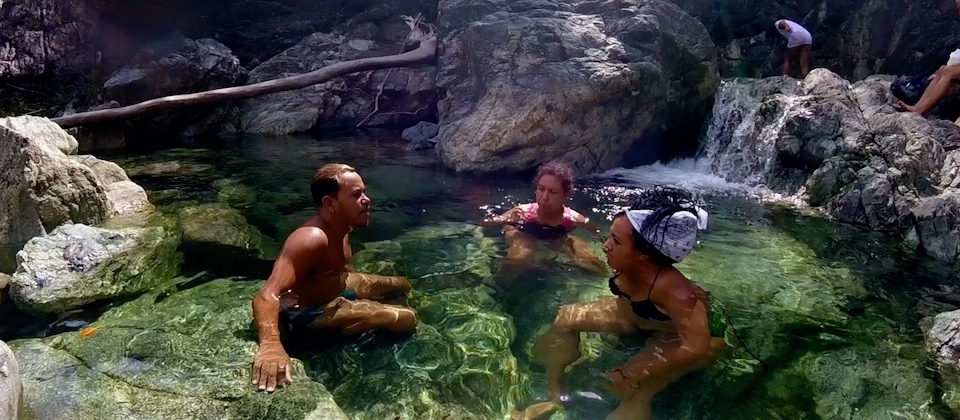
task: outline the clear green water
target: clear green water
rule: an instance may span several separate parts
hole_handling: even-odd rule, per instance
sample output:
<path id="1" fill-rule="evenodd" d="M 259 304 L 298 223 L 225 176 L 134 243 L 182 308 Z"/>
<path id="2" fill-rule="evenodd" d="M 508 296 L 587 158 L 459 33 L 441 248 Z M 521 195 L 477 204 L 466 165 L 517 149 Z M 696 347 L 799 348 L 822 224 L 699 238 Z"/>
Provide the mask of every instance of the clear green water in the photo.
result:
<path id="1" fill-rule="evenodd" d="M 416 336 L 408 341 L 370 346 L 339 345 L 322 352 L 298 353 L 311 377 L 325 384 L 345 411 L 356 418 L 381 418 L 399 405 L 413 418 L 503 418 L 514 404 L 526 405 L 546 396 L 541 366 L 529 356 L 529 345 L 563 303 L 583 301 L 607 294 L 606 281 L 560 262 L 522 273 L 508 295 L 487 293 L 480 280 L 498 267 L 504 244 L 497 230 L 470 226 L 486 212 L 533 199 L 528 178 L 460 176 L 442 170 L 431 156 L 405 151 L 397 138 L 344 137 L 319 141 L 307 137 L 246 138 L 215 147 L 194 146 L 130 156 L 103 156 L 125 167 L 162 210 L 171 212 L 190 203 L 225 202 L 235 207 L 264 237 L 265 257 L 274 256 L 285 237 L 312 212 L 307 183 L 316 167 L 334 160 L 356 165 L 365 179 L 376 210 L 370 227 L 352 236 L 359 266 L 410 276 L 416 288 L 409 304 L 418 310 L 422 323 Z M 693 182 L 704 175 L 678 176 L 657 167 L 627 171 L 634 181 L 618 176 L 595 176 L 584 180 L 571 206 L 600 220 L 646 179 L 678 179 L 701 190 L 710 205 L 711 225 L 698 248 L 679 268 L 716 297 L 733 327 L 727 337 L 732 346 L 714 365 L 671 386 L 655 400 L 654 414 L 657 419 L 892 419 L 951 418 L 938 407 L 935 377 L 929 370 L 917 321 L 920 286 L 944 282 L 945 267 L 909 255 L 894 238 L 845 226 L 731 193 L 731 188 Z M 602 399 L 578 398 L 553 419 L 593 419 L 614 405 L 598 375 L 622 362 L 642 344 L 642 339 L 586 334 L 583 359 L 571 368 L 571 390 L 598 393 Z M 187 287 L 195 287 L 207 279 L 235 275 L 264 279 L 269 265 L 188 259 L 184 272 L 212 271 Z M 1 339 L 59 332 L 96 319 L 99 311 L 62 318 L 55 328 L 28 326 L 0 328 Z"/>

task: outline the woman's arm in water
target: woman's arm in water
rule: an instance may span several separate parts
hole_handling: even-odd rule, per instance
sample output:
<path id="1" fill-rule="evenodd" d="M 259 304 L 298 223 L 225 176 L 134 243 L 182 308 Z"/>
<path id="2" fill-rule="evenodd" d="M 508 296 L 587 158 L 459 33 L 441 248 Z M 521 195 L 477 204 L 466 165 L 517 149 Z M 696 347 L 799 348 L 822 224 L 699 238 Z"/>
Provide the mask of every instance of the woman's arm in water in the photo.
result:
<path id="1" fill-rule="evenodd" d="M 598 238 L 603 239 L 604 237 L 601 232 L 600 228 L 589 219 L 582 214 L 576 211 L 577 210 L 570 209 L 573 215 L 573 221 L 576 227 L 585 231 Z"/>
<path id="2" fill-rule="evenodd" d="M 610 376 L 618 386 L 634 387 L 648 378 L 662 375 L 682 369 L 701 361 L 711 353 L 711 343 L 706 306 L 701 293 L 678 272 L 669 277 L 668 284 L 661 284 L 669 287 L 656 287 L 650 298 L 674 320 L 679 340 L 651 349 L 645 348 L 631 358 L 619 369 L 612 370 Z"/>
<path id="3" fill-rule="evenodd" d="M 490 217 L 484 218 L 480 223 L 481 226 L 488 227 L 498 226 L 508 224 L 516 223 L 522 220 L 524 212 L 521 206 L 516 206 L 501 214 Z"/>

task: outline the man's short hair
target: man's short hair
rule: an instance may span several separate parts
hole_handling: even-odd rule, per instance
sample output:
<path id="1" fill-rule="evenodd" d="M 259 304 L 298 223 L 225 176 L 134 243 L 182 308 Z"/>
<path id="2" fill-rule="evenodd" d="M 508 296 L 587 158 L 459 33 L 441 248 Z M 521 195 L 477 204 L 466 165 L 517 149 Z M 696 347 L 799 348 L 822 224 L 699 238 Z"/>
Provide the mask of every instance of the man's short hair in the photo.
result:
<path id="1" fill-rule="evenodd" d="M 340 183 L 340 176 L 349 172 L 356 172 L 355 168 L 345 164 L 339 163 L 331 163 L 323 166 L 317 170 L 313 179 L 310 185 L 311 194 L 315 207 L 320 207 L 324 197 L 337 195 L 341 186 Z"/>

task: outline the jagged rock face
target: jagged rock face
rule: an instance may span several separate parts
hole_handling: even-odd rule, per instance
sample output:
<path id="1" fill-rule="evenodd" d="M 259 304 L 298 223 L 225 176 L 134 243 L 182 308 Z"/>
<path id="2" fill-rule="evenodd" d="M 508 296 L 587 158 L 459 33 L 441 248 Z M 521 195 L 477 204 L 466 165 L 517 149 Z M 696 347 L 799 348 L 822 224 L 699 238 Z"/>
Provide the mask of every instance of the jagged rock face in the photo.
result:
<path id="1" fill-rule="evenodd" d="M 714 171 L 733 181 L 765 186 L 773 190 L 806 198 L 811 205 L 823 207 L 838 220 L 865 225 L 873 229 L 905 232 L 909 244 L 940 260 L 955 262 L 960 254 L 958 220 L 957 162 L 960 157 L 960 127 L 949 121 L 923 118 L 915 114 L 895 112 L 891 106 L 890 77 L 873 77 L 852 85 L 834 73 L 819 68 L 802 81 L 784 78 L 726 80 L 721 87 L 699 157 L 711 164 Z"/>
<path id="2" fill-rule="evenodd" d="M 95 10 L 85 1 L 31 0 L 11 1 L 0 2 L 0 74 L 0 78 L 8 77 L 40 75 L 46 72 L 83 72 L 97 64 L 97 49 L 91 40 L 99 24 L 99 17 Z"/>
<path id="3" fill-rule="evenodd" d="M 923 71 L 932 72 L 946 62 L 947 57 L 960 43 L 960 16 L 954 3 L 934 0 L 846 0 L 838 1 L 816 0 L 809 1 L 779 0 L 764 2 L 749 0 L 677 0 L 677 4 L 703 21 L 721 51 L 721 72 L 726 76 L 764 77 L 779 74 L 786 43 L 772 25 L 780 16 L 800 23 L 810 30 L 814 38 L 813 65 L 830 69 L 851 80 L 861 80 L 873 74 L 906 74 Z"/>
<path id="4" fill-rule="evenodd" d="M 670 2 L 653 0 L 502 2 L 444 1 L 440 1 L 440 30 L 442 38 L 438 79 L 440 125 L 436 149 L 446 165 L 460 171 L 524 171 L 552 158 L 571 162 L 580 170 L 606 169 L 622 162 L 624 154 L 633 149 L 638 162 L 654 162 L 678 142 L 660 139 L 679 127 L 697 126 L 718 81 L 714 48 L 703 26 Z"/>
<path id="5" fill-rule="evenodd" d="M 941 313 L 933 317 L 924 319 L 921 323 L 928 352 L 930 353 L 940 376 L 942 394 L 941 398 L 944 404 L 948 406 L 955 415 L 960 415 L 960 361 L 960 334 L 960 311 L 955 310 L 948 312 Z"/>

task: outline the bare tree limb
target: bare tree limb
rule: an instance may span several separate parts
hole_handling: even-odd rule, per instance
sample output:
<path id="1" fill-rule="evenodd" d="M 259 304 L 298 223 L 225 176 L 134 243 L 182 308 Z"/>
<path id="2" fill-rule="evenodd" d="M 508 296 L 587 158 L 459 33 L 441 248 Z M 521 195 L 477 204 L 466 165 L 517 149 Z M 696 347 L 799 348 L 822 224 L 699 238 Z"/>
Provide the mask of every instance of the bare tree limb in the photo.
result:
<path id="1" fill-rule="evenodd" d="M 423 22 L 422 16 L 419 13 L 416 17 L 402 16 L 402 18 L 410 28 L 410 32 L 405 39 L 400 49 L 401 52 L 408 44 L 421 40 L 426 37 L 432 36 L 436 31 L 434 26 Z M 379 86 L 374 102 L 374 108 L 367 116 L 357 123 L 355 127 L 359 128 L 379 112 L 379 101 L 383 93 L 386 83 L 393 72 L 394 68 L 390 68 Z M 407 84 L 409 84 L 409 75 L 408 80 Z"/>
<path id="2" fill-rule="evenodd" d="M 271 93 L 298 89 L 317 84 L 348 74 L 365 71 L 417 65 L 432 61 L 436 58 L 438 41 L 434 30 L 421 36 L 419 47 L 408 52 L 390 56 L 362 58 L 338 63 L 304 74 L 247 85 L 224 88 L 195 93 L 162 97 L 123 107 L 78 113 L 51 119 L 65 129 L 94 123 L 128 118 L 163 110 L 186 106 L 198 105 L 222 101 L 244 99 Z"/>

